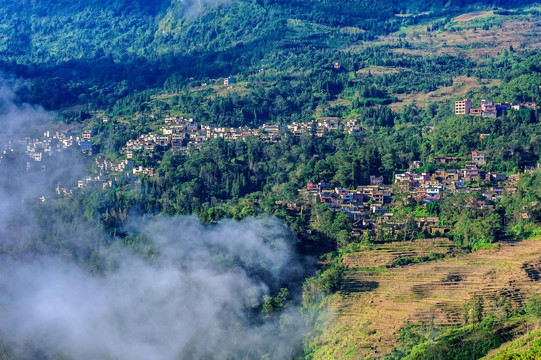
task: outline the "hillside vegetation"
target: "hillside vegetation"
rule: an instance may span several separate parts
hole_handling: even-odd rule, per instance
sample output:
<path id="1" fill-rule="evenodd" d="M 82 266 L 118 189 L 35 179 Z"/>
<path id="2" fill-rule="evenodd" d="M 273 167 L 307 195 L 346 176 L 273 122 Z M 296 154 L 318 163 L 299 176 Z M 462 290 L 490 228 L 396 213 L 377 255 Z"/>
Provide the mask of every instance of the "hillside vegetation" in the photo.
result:
<path id="1" fill-rule="evenodd" d="M 394 45 L 365 49 L 373 41 L 404 28 L 418 26 L 424 28 L 442 17 L 446 18 L 486 6 L 518 6 L 518 2 L 492 1 L 471 3 L 462 1 L 435 2 L 431 4 L 420 1 L 401 3 L 389 1 L 343 1 L 339 6 L 327 1 L 256 1 L 240 0 L 223 2 L 207 1 L 108 1 L 103 2 L 43 1 L 1 1 L 0 12 L 2 42 L 0 60 L 3 70 L 34 81 L 35 85 L 29 93 L 21 91 L 24 97 L 52 109 L 77 104 L 90 104 L 94 107 L 112 106 L 117 99 L 135 91 L 151 88 L 162 88 L 178 91 L 190 82 L 191 77 L 198 80 L 236 75 L 279 86 L 285 100 L 292 95 L 292 87 L 313 88 L 310 105 L 311 109 L 292 109 L 293 114 L 302 118 L 310 115 L 319 102 L 324 105 L 348 88 L 346 99 L 354 98 L 347 74 L 372 65 L 407 67 L 415 72 L 403 72 L 384 80 L 385 83 L 358 82 L 355 87 L 368 95 L 359 95 L 360 101 L 388 101 L 385 93 L 411 93 L 432 91 L 441 86 L 450 84 L 453 77 L 465 74 L 474 65 L 453 55 L 429 53 L 433 65 L 429 68 L 422 66 L 426 61 L 407 55 L 395 56 L 396 50 L 405 47 L 404 38 Z M 345 73 L 333 76 L 324 71 L 335 61 L 342 63 Z M 362 51 L 346 51 L 358 45 Z M 535 14 L 526 12 L 520 20 Z M 294 98 L 304 98 L 298 92 Z M 452 25 L 446 25 L 441 29 L 449 29 Z"/>
<path id="2" fill-rule="evenodd" d="M 535 330 L 521 337 L 514 341 L 505 344 L 499 349 L 490 353 L 482 359 L 485 360 L 493 360 L 516 359 L 535 359 L 541 352 L 541 330 Z"/>
<path id="3" fill-rule="evenodd" d="M 106 278 L 117 271 L 124 251 L 132 253 L 141 263 L 158 264 L 163 255 L 152 241 L 178 216 L 191 215 L 188 232 L 233 227 L 239 234 L 252 217 L 261 220 L 262 240 L 271 248 L 280 248 L 282 239 L 294 247 L 295 256 L 280 279 L 269 262 L 221 252 L 219 235 L 202 261 L 217 265 L 217 274 L 230 267 L 257 279 L 258 290 L 232 302 L 248 332 L 268 328 L 294 359 L 493 359 L 534 358 L 539 355 L 541 256 L 541 70 L 540 5 L 534 1 L 478 0 L 397 1 L 383 0 L 202 0 L 0 1 L 0 121 L 6 119 L 0 161 L 0 192 L 5 195 L 6 211 L 0 212 L 2 241 L 0 256 L 19 261 L 46 254 L 80 268 L 91 279 Z M 0 324 L 0 357 L 17 359 L 20 347 L 43 359 L 73 359 L 45 341 L 7 341 Z M 234 343 L 202 358 L 280 359 L 283 353 L 273 342 L 262 341 L 254 350 Z M 466 98 L 480 111 L 483 99 L 495 102 L 493 114 L 456 114 L 454 101 Z M 167 237 L 183 236 L 184 219 Z M 156 222 L 164 227 L 149 234 L 145 227 Z M 53 123 L 32 124 L 32 120 L 52 117 Z M 11 309 L 0 295 L 0 312 Z M 192 256 L 190 247 L 175 269 Z"/>

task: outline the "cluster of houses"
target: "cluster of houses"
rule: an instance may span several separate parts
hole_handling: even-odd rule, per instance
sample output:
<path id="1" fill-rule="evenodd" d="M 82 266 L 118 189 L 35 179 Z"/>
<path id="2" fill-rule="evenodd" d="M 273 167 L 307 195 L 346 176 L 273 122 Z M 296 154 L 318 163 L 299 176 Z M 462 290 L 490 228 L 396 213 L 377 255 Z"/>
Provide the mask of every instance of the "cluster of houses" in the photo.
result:
<path id="1" fill-rule="evenodd" d="M 134 161 L 131 159 L 125 159 L 119 162 L 115 162 L 108 160 L 102 156 L 98 156 L 95 160 L 96 165 L 100 172 L 100 173 L 121 172 L 132 170 L 134 166 Z"/>
<path id="2" fill-rule="evenodd" d="M 349 134 L 359 134 L 363 130 L 358 121 L 354 119 L 346 121 L 346 123 L 342 123 L 336 118 L 326 118 L 320 121 L 314 121 L 306 123 L 300 123 L 294 122 L 287 126 L 288 130 L 296 136 L 299 137 L 303 134 L 311 134 L 322 138 L 328 131 L 343 131 Z"/>
<path id="3" fill-rule="evenodd" d="M 88 187 L 92 188 L 99 187 L 104 188 L 111 187 L 119 180 L 118 177 L 114 179 L 116 180 L 109 179 L 100 174 L 101 175 L 83 177 L 84 178 L 77 181 L 77 188 L 64 187 L 61 183 L 57 183 L 55 190 L 58 195 L 65 196 L 72 196 L 75 189 L 84 189 Z"/>
<path id="4" fill-rule="evenodd" d="M 152 167 L 135 166 L 133 159 L 129 158 L 123 160 L 119 162 L 116 162 L 105 159 L 103 156 L 98 156 L 95 161 L 101 175 L 109 173 L 115 173 L 130 172 L 134 175 L 146 175 L 150 176 L 154 175 L 155 169 Z"/>
<path id="5" fill-rule="evenodd" d="M 506 194 L 513 195 L 516 191 L 515 185 L 519 178 L 519 174 L 508 175 L 491 172 L 486 172 L 479 168 L 478 164 L 472 162 L 464 165 L 464 168 L 450 169 L 440 169 L 436 170 L 431 174 L 424 172 L 421 174 L 409 171 L 404 173 L 395 174 L 395 183 L 402 190 L 409 192 L 409 196 L 421 203 L 427 204 L 432 201 L 440 201 L 445 191 L 455 192 L 463 189 L 471 191 L 480 191 L 483 196 L 489 200 L 498 200 Z M 482 189 L 476 186 L 481 182 L 489 186 Z"/>
<path id="6" fill-rule="evenodd" d="M 165 125 L 160 128 L 159 131 L 141 135 L 137 139 L 128 141 L 121 151 L 128 159 L 132 159 L 136 152 L 140 152 L 144 156 L 148 156 L 152 157 L 154 152 L 157 148 L 162 149 L 166 149 L 171 148 L 176 151 L 181 151 L 186 153 L 193 149 L 199 149 L 203 143 L 211 139 L 222 138 L 228 140 L 244 140 L 248 137 L 258 135 L 258 129 L 254 130 L 246 127 L 234 128 L 213 127 L 206 125 L 201 125 L 191 118 L 186 118 L 180 117 L 169 117 L 165 119 Z"/>
<path id="7" fill-rule="evenodd" d="M 32 138 L 26 137 L 18 140 L 17 144 L 23 147 L 25 153 L 29 159 L 27 163 L 27 170 L 44 161 L 45 157 L 51 156 L 71 148 L 74 144 L 87 140 L 93 135 L 93 132 L 84 132 L 80 137 L 72 135 L 70 132 L 59 132 L 45 131 L 42 137 L 38 138 Z M 112 181 L 106 179 L 101 175 L 97 176 L 87 177 L 78 181 L 77 188 L 83 188 L 90 185 L 112 186 Z M 126 166 L 127 162 L 126 160 L 117 165 L 111 162 L 106 161 L 103 157 L 98 157 L 96 161 L 98 168 L 103 169 L 113 168 L 118 165 L 120 167 L 116 170 L 123 171 L 122 166 Z M 73 194 L 74 188 L 66 187 L 58 182 L 55 189 L 58 195 L 68 196 Z M 5 144 L 0 159 L 12 157 L 15 152 L 13 145 L 10 141 L 9 143 Z M 44 202 L 46 198 L 40 195 L 39 200 Z M 45 169 L 44 164 L 40 168 Z"/>
<path id="8" fill-rule="evenodd" d="M 80 180 L 78 180 L 77 187 L 81 189 L 88 186 L 102 185 L 104 188 L 105 186 L 104 185 L 106 185 L 108 180 L 106 179 L 102 176 L 98 175 L 99 176 L 88 176 Z"/>
<path id="9" fill-rule="evenodd" d="M 43 162 L 46 157 L 52 157 L 59 153 L 72 147 L 74 143 L 78 143 L 89 139 L 93 133 L 84 132 L 80 137 L 72 135 L 70 132 L 59 132 L 45 131 L 42 137 L 36 138 L 25 137 L 18 140 L 16 144 L 24 149 L 25 154 L 29 157 L 26 165 L 27 170 L 34 167 Z M 87 177 L 78 181 L 77 187 L 82 188 L 91 184 L 108 184 L 107 180 L 99 176 L 95 177 Z M 13 157 L 15 153 L 14 145 L 10 142 L 5 144 L 0 159 Z M 74 189 L 69 187 L 65 187 L 58 182 L 55 189 L 57 194 L 67 196 L 72 195 Z M 102 166 L 110 166 L 112 165 L 102 160 Z M 45 202 L 45 197 L 40 195 L 39 200 Z M 45 169 L 45 165 L 40 165 L 42 170 Z"/>
<path id="10" fill-rule="evenodd" d="M 496 104 L 492 101 L 485 100 L 481 100 L 480 107 L 476 108 L 472 108 L 472 104 L 470 100 L 466 99 L 462 99 L 464 100 L 455 101 L 455 115 L 465 115 L 480 116 L 488 118 L 495 118 L 499 116 L 504 112 L 511 110 L 531 109 L 534 110 L 536 109 L 536 103 L 522 103 L 518 104 L 510 103 L 496 103 Z"/>
<path id="11" fill-rule="evenodd" d="M 160 141 L 156 133 L 150 133 L 141 135 L 136 139 L 127 141 L 124 147 L 123 146 L 120 153 L 125 154 L 127 159 L 132 159 L 135 152 L 142 152 L 142 155 L 152 157 L 157 145 Z"/>
<path id="12" fill-rule="evenodd" d="M 389 209 L 394 202 L 393 195 L 399 192 L 408 199 L 414 200 L 419 204 L 427 204 L 431 202 L 440 202 L 445 194 L 459 191 L 474 192 L 480 193 L 484 198 L 482 206 L 488 206 L 507 195 L 513 195 L 517 190 L 516 184 L 519 180 L 520 174 L 505 175 L 500 173 L 485 172 L 479 166 L 486 162 L 484 153 L 476 150 L 472 152 L 472 161 L 465 164 L 463 168 L 449 169 L 437 169 L 433 173 L 414 171 L 422 166 L 418 160 L 410 164 L 410 170 L 403 173 L 394 174 L 394 186 L 384 185 L 382 176 L 370 176 L 370 185 L 360 186 L 355 189 L 347 189 L 338 187 L 332 188 L 327 182 L 308 182 L 305 192 L 317 197 L 323 203 L 327 203 L 332 211 L 341 211 L 354 220 L 354 235 L 369 234 L 373 235 L 381 232 L 394 235 L 400 233 L 406 224 L 403 220 L 395 220 Z M 435 233 L 444 233 L 451 230 L 440 226 L 438 217 L 424 217 L 415 219 L 417 229 Z M 457 160 L 444 157 L 443 162 Z M 528 167 L 524 171 L 533 171 L 535 167 Z M 481 188 L 477 186 L 481 182 L 485 185 Z M 541 169 L 541 165 L 537 164 L 537 170 Z"/>
<path id="13" fill-rule="evenodd" d="M 317 196 L 322 203 L 327 203 L 332 211 L 342 211 L 355 220 L 367 219 L 372 214 L 383 214 L 387 212 L 387 204 L 391 203 L 393 192 L 391 186 L 377 185 L 360 186 L 355 189 L 339 188 L 341 187 L 331 188 L 329 183 L 322 181 L 317 183 L 309 182 L 306 189 L 308 193 Z"/>
<path id="14" fill-rule="evenodd" d="M 329 208 L 334 211 L 340 211 L 348 215 L 354 222 L 354 228 L 351 234 L 358 236 L 364 234 L 375 235 L 391 227 L 393 235 L 400 228 L 399 223 L 392 222 L 393 214 L 388 211 L 388 207 L 393 201 L 393 190 L 391 186 L 387 185 L 379 185 L 383 178 L 375 176 L 371 176 L 371 185 L 364 186 L 360 186 L 354 189 L 350 189 L 338 187 L 331 188 L 330 184 L 323 181 L 319 182 L 308 182 L 306 189 L 304 190 L 307 195 L 317 197 L 323 203 L 328 204 Z M 439 221 L 434 222 L 437 225 Z"/>
<path id="15" fill-rule="evenodd" d="M 279 138 L 280 132 L 286 130 L 297 136 L 307 133 L 313 136 L 324 136 L 326 132 L 343 130 L 351 134 L 360 132 L 361 128 L 357 120 L 350 120 L 343 124 L 336 118 L 327 118 L 321 121 L 314 121 L 307 123 L 293 123 L 285 127 L 275 124 L 264 124 L 260 127 L 255 129 L 247 127 L 214 127 L 200 124 L 192 118 L 187 118 L 179 116 L 165 118 L 164 123 L 158 131 L 144 134 L 135 139 L 127 141 L 120 151 L 125 155 L 125 159 L 118 161 L 111 161 L 102 156 L 97 156 L 94 161 L 99 175 L 92 177 L 87 177 L 78 181 L 77 188 L 81 189 L 98 186 L 112 186 L 111 180 L 106 180 L 104 176 L 113 173 L 124 173 L 151 176 L 155 175 L 155 169 L 151 167 L 136 166 L 134 160 L 134 154 L 152 157 L 156 150 L 165 150 L 169 148 L 186 153 L 193 149 L 199 149 L 203 143 L 211 139 L 221 138 L 230 141 L 245 141 L 250 137 L 255 137 L 268 142 L 276 142 Z M 76 142 L 84 154 L 92 155 L 92 139 L 97 133 L 93 130 L 84 130 L 80 136 L 75 137 L 57 133 L 52 135 L 52 139 L 58 139 L 64 149 Z M 57 194 L 67 196 L 71 195 L 75 189 L 64 187 L 58 184 L 56 189 Z M 35 144 L 34 148 L 43 143 L 43 140 L 35 140 L 25 139 L 30 144 Z M 375 202 L 373 211 L 380 212 L 386 207 L 381 207 Z M 102 122 L 107 123 L 113 119 L 108 116 L 103 116 Z M 46 138 L 51 137 L 48 132 L 44 134 Z M 42 159 L 35 154 L 38 162 Z M 45 144 L 51 143 L 46 139 Z M 34 153 L 28 151 L 29 156 Z"/>
<path id="16" fill-rule="evenodd" d="M 176 150 L 188 150 L 194 147 L 199 147 L 204 142 L 211 139 L 221 138 L 225 140 L 235 141 L 239 140 L 244 141 L 250 137 L 257 137 L 266 141 L 276 141 L 279 137 L 279 133 L 285 129 L 296 136 L 300 136 L 306 133 L 321 137 L 328 131 L 335 131 L 344 130 L 352 135 L 360 132 L 361 128 L 357 120 L 349 120 L 344 124 L 340 123 L 339 118 L 326 118 L 318 122 L 316 120 L 306 123 L 302 123 L 294 122 L 286 127 L 278 124 L 264 124 L 258 128 L 240 127 L 214 127 L 207 125 L 200 125 L 190 117 L 189 119 L 178 116 L 176 117 L 169 117 L 165 119 L 165 126 L 161 127 L 159 133 L 151 134 L 154 139 L 155 143 L 161 146 L 170 146 Z"/>
<path id="17" fill-rule="evenodd" d="M 331 131 L 344 131 L 350 134 L 358 134 L 362 129 L 357 120 L 349 120 L 343 124 L 336 118 L 327 118 L 323 120 L 306 123 L 300 123 L 294 122 L 286 127 L 276 124 L 264 124 L 258 128 L 240 127 L 215 127 L 200 124 L 192 118 L 178 116 L 165 118 L 165 124 L 158 131 L 144 134 L 135 139 L 127 141 L 120 151 L 128 159 L 132 159 L 136 153 L 149 157 L 153 157 L 156 150 L 165 150 L 171 148 L 176 151 L 187 153 L 193 149 L 199 149 L 203 143 L 209 140 L 219 138 L 230 141 L 245 141 L 251 137 L 257 137 L 263 141 L 274 142 L 278 140 L 281 132 L 285 130 L 299 137 L 304 134 L 321 137 Z M 92 138 L 95 133 L 91 130 L 85 130 L 82 135 L 79 144 L 82 151 L 90 155 L 92 154 Z M 108 163 L 100 159 L 99 168 L 106 171 L 116 171 L 124 166 L 120 171 L 132 169 L 128 164 L 116 163 Z M 148 173 L 146 171 L 137 173 Z"/>
<path id="18" fill-rule="evenodd" d="M 74 136 L 67 133 L 45 131 L 42 138 L 31 138 L 27 137 L 19 140 L 18 143 L 25 147 L 25 152 L 29 158 L 36 162 L 41 162 L 44 156 L 51 156 L 56 152 L 60 152 L 67 149 L 72 146 L 74 140 Z"/>

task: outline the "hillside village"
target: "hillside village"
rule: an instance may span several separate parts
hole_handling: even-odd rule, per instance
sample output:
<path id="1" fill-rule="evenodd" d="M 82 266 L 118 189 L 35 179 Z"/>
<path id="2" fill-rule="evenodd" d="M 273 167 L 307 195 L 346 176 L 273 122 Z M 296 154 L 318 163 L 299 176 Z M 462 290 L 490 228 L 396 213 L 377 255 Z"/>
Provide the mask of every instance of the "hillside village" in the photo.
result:
<path id="1" fill-rule="evenodd" d="M 3 1 L 1 15 L 0 136 L 2 274 L 0 278 L 0 359 L 150 358 L 328 360 L 473 360 L 536 359 L 541 356 L 541 106 L 541 6 L 539 0 L 358 1 L 205 1 L 199 0 Z"/>
<path id="2" fill-rule="evenodd" d="M 309 201 L 314 201 L 314 198 L 323 203 L 328 203 L 330 210 L 343 212 L 355 221 L 354 235 L 384 235 L 396 236 L 402 233 L 406 225 L 406 221 L 402 219 L 396 220 L 392 211 L 396 204 L 394 199 L 398 195 L 409 204 L 418 204 L 426 206 L 430 203 L 439 203 L 446 194 L 458 192 L 470 193 L 472 204 L 482 209 L 493 207 L 496 202 L 507 195 L 512 195 L 517 191 L 516 184 L 520 178 L 520 173 L 509 175 L 483 171 L 479 166 L 486 162 L 484 153 L 474 150 L 471 155 L 471 162 L 466 163 L 463 168 L 438 169 L 431 173 L 418 171 L 421 166 L 420 162 L 414 161 L 407 172 L 395 174 L 394 184 L 385 185 L 381 176 L 370 176 L 370 185 L 349 189 L 338 187 L 332 187 L 324 181 L 308 183 L 306 188 L 298 190 Z M 448 232 L 452 230 L 441 225 L 437 216 L 424 216 L 414 219 L 417 230 L 435 234 Z M 530 172 L 541 169 L 541 163 L 536 166 L 525 167 L 525 172 Z M 529 215 L 527 210 L 521 215 L 527 219 Z M 450 159 L 440 158 L 440 164 Z M 482 197 L 474 196 L 477 193 Z"/>
<path id="3" fill-rule="evenodd" d="M 356 119 L 343 122 L 338 118 L 328 117 L 319 121 L 315 120 L 306 123 L 294 122 L 285 127 L 278 124 L 264 124 L 258 128 L 242 127 L 215 127 L 201 124 L 192 118 L 187 118 L 180 116 L 168 117 L 164 118 L 164 123 L 157 131 L 143 134 L 133 140 L 129 140 L 122 148 L 121 152 L 127 159 L 120 163 L 104 162 L 100 159 L 100 169 L 106 173 L 132 170 L 133 174 L 151 175 L 155 172 L 152 168 L 133 167 L 132 163 L 126 160 L 133 159 L 134 155 L 138 153 L 145 157 L 152 157 L 155 151 L 171 149 L 185 153 L 200 148 L 203 143 L 212 139 L 223 139 L 227 141 L 245 141 L 249 138 L 254 137 L 267 142 L 274 142 L 279 140 L 281 131 L 286 131 L 297 137 L 307 134 L 311 136 L 324 137 L 328 132 L 339 131 L 352 135 L 359 134 L 364 130 Z M 489 117 L 496 117 L 509 110 L 536 109 L 536 104 L 532 103 L 517 104 L 507 103 L 494 104 L 492 101 L 482 100 L 480 108 L 472 108 L 470 99 L 455 101 L 455 114 Z M 92 144 L 91 139 L 94 134 L 93 130 L 85 130 L 81 136 L 80 147 L 83 152 L 92 154 Z M 482 164 L 482 159 L 473 156 L 472 162 L 476 164 Z M 101 120 L 105 123 L 113 120 L 108 116 L 104 116 Z M 472 175 L 475 176 L 475 169 L 472 169 Z M 453 157 L 447 157 L 449 161 Z M 430 125 L 429 130 L 434 128 Z"/>
<path id="4" fill-rule="evenodd" d="M 275 142 L 279 140 L 281 132 L 286 131 L 297 137 L 307 134 L 318 137 L 322 137 L 330 131 L 342 131 L 349 134 L 359 134 L 363 129 L 356 120 L 349 120 L 344 124 L 340 122 L 338 118 L 325 118 L 324 120 L 305 123 L 294 122 L 286 127 L 276 124 L 263 124 L 260 128 L 238 127 L 215 127 L 200 124 L 192 118 L 187 118 L 180 116 L 166 117 L 163 125 L 159 127 L 158 131 L 143 134 L 134 140 L 130 140 L 122 147 L 121 152 L 126 158 L 120 162 L 109 161 L 102 157 L 97 157 L 96 162 L 100 171 L 104 174 L 131 171 L 133 175 L 153 175 L 156 169 L 149 167 L 135 166 L 133 159 L 136 154 L 152 158 L 156 151 L 164 151 L 171 149 L 185 154 L 198 149 L 206 142 L 213 139 L 223 139 L 227 141 L 245 141 L 252 137 L 267 142 Z M 79 144 L 81 151 L 92 156 L 92 137 L 96 134 L 91 130 L 84 130 Z M 110 121 L 109 117 L 104 117 L 105 121 Z"/>
<path id="5" fill-rule="evenodd" d="M 51 156 L 56 152 L 61 152 L 70 148 L 77 139 L 77 138 L 70 134 L 57 132 L 53 133 L 47 130 L 44 134 L 42 139 L 33 139 L 27 137 L 18 141 L 19 144 L 25 146 L 25 152 L 29 157 L 31 159 L 37 162 L 40 162 L 44 156 Z"/>
<path id="6" fill-rule="evenodd" d="M 263 124 L 260 128 L 239 127 L 235 128 L 215 127 L 200 124 L 192 118 L 176 117 L 165 117 L 165 125 L 160 128 L 158 132 L 145 134 L 134 140 L 129 140 L 122 149 L 122 153 L 129 159 L 133 157 L 134 152 L 142 151 L 145 156 L 150 156 L 157 147 L 168 148 L 186 153 L 193 149 L 199 149 L 203 143 L 212 139 L 223 139 L 229 141 L 244 141 L 252 136 L 264 141 L 277 141 L 281 131 L 286 130 L 283 126 L 276 124 Z M 343 125 L 335 118 L 327 118 L 319 122 L 301 123 L 294 122 L 287 126 L 287 130 L 297 137 L 305 133 L 312 133 L 316 136 L 320 137 L 324 136 L 326 132 L 342 130 L 350 134 L 358 134 L 362 129 L 356 120 L 350 120 Z"/>
<path id="7" fill-rule="evenodd" d="M 489 100 L 481 100 L 480 107 L 474 108 L 472 106 L 472 102 L 468 99 L 462 99 L 464 100 L 455 101 L 455 115 L 462 115 L 481 116 L 487 118 L 496 118 L 509 110 L 513 110 L 517 111 L 523 109 L 535 110 L 537 108 L 535 103 L 520 103 L 516 104 L 507 102 L 505 103 L 495 103 Z"/>
<path id="8" fill-rule="evenodd" d="M 482 166 L 487 163 L 486 154 L 475 149 L 467 162 L 454 156 L 435 157 L 434 161 L 443 167 L 432 172 L 420 171 L 422 164 L 418 161 L 411 162 L 409 171 L 394 174 L 394 184 L 385 184 L 382 176 L 370 175 L 370 184 L 352 189 L 333 187 L 323 181 L 308 183 L 306 189 L 300 189 L 309 203 L 315 199 L 328 205 L 331 210 L 345 212 L 355 223 L 352 235 L 399 235 L 406 225 L 405 221 L 395 219 L 392 211 L 398 191 L 411 202 L 426 205 L 432 202 L 438 203 L 445 194 L 459 191 L 481 194 L 484 200 L 476 202 L 482 207 L 491 206 L 506 194 L 513 194 L 516 190 L 515 185 L 519 178 L 519 174 L 508 175 L 483 171 Z M 96 156 L 94 161 L 97 174 L 78 180 L 76 188 L 57 184 L 56 191 L 57 195 L 70 196 L 74 190 L 90 186 L 111 187 L 121 176 L 154 176 L 155 168 L 138 165 L 134 156 L 153 158 L 157 151 L 173 150 L 186 154 L 198 149 L 206 142 L 213 139 L 223 139 L 227 141 L 244 141 L 252 137 L 267 142 L 277 142 L 284 131 L 299 137 L 304 135 L 322 137 L 330 132 L 339 131 L 349 134 L 357 134 L 364 130 L 356 119 L 342 122 L 337 117 L 304 123 L 294 122 L 286 127 L 275 124 L 264 124 L 258 128 L 241 127 L 231 128 L 202 125 L 192 118 L 177 116 L 167 116 L 156 131 L 142 134 L 135 139 L 127 141 L 121 150 L 124 160 L 112 161 L 101 155 Z M 46 156 L 65 150 L 77 143 L 84 154 L 93 155 L 93 138 L 97 133 L 92 129 L 86 129 L 78 137 L 72 134 L 46 131 L 41 139 L 22 138 L 18 144 L 25 145 L 30 167 L 32 162 L 39 163 Z M 502 111 L 537 108 L 535 104 L 496 104 L 482 99 L 480 110 L 471 108 L 471 101 L 465 99 L 455 102 L 455 114 L 491 117 L 498 116 Z M 444 233 L 451 230 L 440 225 L 437 217 L 425 216 L 415 219 L 417 229 L 432 233 Z M 100 119 L 104 123 L 114 122 L 112 117 L 104 116 Z M 14 150 L 8 145 L 4 150 L 4 156 Z M 115 128 L 120 131 L 125 127 L 119 123 Z M 452 168 L 459 162 L 464 163 L 463 167 Z M 524 171 L 533 171 L 534 167 L 526 167 Z M 294 211 L 298 206 L 294 203 L 291 207 Z M 481 138 L 487 134 L 480 134 Z"/>
<path id="9" fill-rule="evenodd" d="M 290 133 L 297 137 L 307 134 L 311 136 L 322 137 L 330 132 L 339 131 L 352 135 L 359 134 L 364 130 L 356 119 L 348 120 L 344 122 L 337 118 L 329 117 L 304 123 L 294 122 L 286 126 L 275 124 L 264 124 L 258 128 L 242 127 L 215 127 L 201 124 L 192 118 L 180 116 L 167 116 L 163 121 L 162 125 L 155 131 L 142 134 L 135 139 L 127 141 L 120 151 L 125 160 L 119 161 L 111 161 L 101 156 L 96 157 L 95 161 L 100 174 L 95 181 L 104 182 L 105 175 L 129 172 L 134 175 L 154 175 L 155 168 L 138 165 L 134 160 L 135 155 L 152 158 L 156 151 L 165 151 L 169 149 L 187 154 L 191 151 L 199 149 L 206 142 L 213 139 L 223 139 L 227 141 L 245 141 L 252 137 L 267 142 L 277 142 L 280 138 L 280 134 L 285 131 Z M 70 147 L 73 143 L 77 143 L 81 151 L 88 155 L 92 155 L 94 147 L 92 141 L 96 133 L 93 129 L 83 130 L 80 136 L 62 133 L 51 134 L 48 130 L 42 139 L 26 139 L 22 140 L 27 146 L 27 154 L 33 161 L 40 162 L 43 155 L 50 154 L 53 148 L 57 149 Z M 482 100 L 480 108 L 472 108 L 471 100 L 466 99 L 455 102 L 455 114 L 488 117 L 496 117 L 509 110 L 536 109 L 536 104 L 532 103 L 517 104 L 507 103 L 494 104 L 492 101 Z M 476 166 L 471 166 L 465 173 L 465 181 L 474 179 L 478 176 Z M 483 165 L 485 156 L 481 152 L 479 156 L 472 154 L 472 164 L 477 165 Z M 450 156 L 435 159 L 442 164 L 455 162 L 457 158 Z M 112 116 L 103 115 L 100 120 L 105 124 L 115 121 Z M 78 187 L 83 187 L 93 182 L 85 179 Z M 125 130 L 125 125 L 118 124 L 114 127 L 119 131 Z M 428 126 L 429 130 L 433 130 L 433 126 Z M 488 134 L 481 134 L 481 139 Z M 155 114 L 150 116 L 155 119 Z"/>
<path id="10" fill-rule="evenodd" d="M 154 167 L 144 167 L 135 163 L 134 155 L 139 154 L 144 157 L 153 157 L 156 151 L 165 151 L 169 149 L 187 154 L 191 151 L 199 149 L 207 141 L 220 138 L 229 141 L 245 141 L 251 137 L 257 137 L 260 141 L 275 142 L 279 140 L 281 132 L 288 131 L 297 136 L 308 133 L 320 138 L 330 131 L 344 131 L 350 134 L 358 134 L 362 129 L 356 120 L 351 120 L 344 124 L 339 123 L 338 118 L 328 118 L 318 122 L 314 121 L 310 123 L 293 123 L 285 127 L 273 124 L 264 124 L 259 128 L 239 127 L 235 128 L 215 127 L 200 124 L 192 118 L 177 116 L 164 118 L 164 123 L 157 131 L 143 134 L 136 139 L 127 141 L 120 151 L 125 158 L 120 161 L 110 161 L 100 154 L 94 158 L 98 174 L 94 176 L 88 176 L 78 181 L 76 188 L 81 189 L 88 186 L 112 186 L 114 182 L 120 179 L 119 175 L 124 174 L 128 176 L 134 175 L 153 176 L 155 171 Z M 43 162 L 46 157 L 51 157 L 58 153 L 77 145 L 82 153 L 92 157 L 94 146 L 92 142 L 97 132 L 92 129 L 87 129 L 77 135 L 69 131 L 61 132 L 45 131 L 41 137 L 37 138 L 26 137 L 18 140 L 16 144 L 9 142 L 3 146 L 3 151 L 0 157 L 0 161 L 13 155 L 15 146 L 22 146 L 25 153 L 28 157 L 27 168 L 37 166 Z M 75 189 L 67 185 L 57 184 L 56 191 L 58 195 L 68 196 L 72 194 Z M 112 117 L 104 116 L 100 119 L 104 123 L 113 122 Z M 119 131 L 125 130 L 124 125 L 119 124 L 114 127 Z"/>
<path id="11" fill-rule="evenodd" d="M 13 156 L 16 147 L 23 147 L 24 153 L 28 156 L 28 160 L 26 164 L 28 169 L 36 163 L 40 163 L 46 157 L 53 156 L 57 153 L 70 149 L 79 138 L 67 132 L 59 132 L 45 131 L 42 138 L 33 138 L 27 137 L 20 139 L 15 143 L 9 142 L 3 145 L 2 153 L 0 156 L 0 161 L 7 159 Z"/>

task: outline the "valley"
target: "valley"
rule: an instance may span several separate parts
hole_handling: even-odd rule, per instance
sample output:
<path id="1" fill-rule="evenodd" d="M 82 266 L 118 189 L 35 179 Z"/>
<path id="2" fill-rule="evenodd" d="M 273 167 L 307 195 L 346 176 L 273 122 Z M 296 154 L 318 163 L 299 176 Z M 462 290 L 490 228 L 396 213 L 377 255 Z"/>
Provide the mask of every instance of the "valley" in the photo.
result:
<path id="1" fill-rule="evenodd" d="M 27 360 L 89 359 L 288 360 L 366 359 L 407 360 L 535 359 L 541 356 L 541 48 L 541 5 L 535 0 L 420 1 L 326 0 L 108 0 L 0 1 L 0 263 L 0 359 Z"/>

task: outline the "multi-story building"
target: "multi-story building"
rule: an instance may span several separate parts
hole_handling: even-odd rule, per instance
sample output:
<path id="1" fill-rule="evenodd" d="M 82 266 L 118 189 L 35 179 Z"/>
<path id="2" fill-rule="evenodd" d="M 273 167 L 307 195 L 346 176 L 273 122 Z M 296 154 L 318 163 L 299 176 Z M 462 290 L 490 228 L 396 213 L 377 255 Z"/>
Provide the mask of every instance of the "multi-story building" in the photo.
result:
<path id="1" fill-rule="evenodd" d="M 485 164 L 485 153 L 479 152 L 478 150 L 474 150 L 472 153 L 472 162 L 476 164 Z"/>
<path id="2" fill-rule="evenodd" d="M 487 105 L 489 104 L 485 105 L 482 114 L 482 116 L 488 118 L 496 118 L 498 115 L 498 113 L 496 105 Z"/>
<path id="3" fill-rule="evenodd" d="M 82 139 L 90 139 L 95 135 L 95 131 L 93 130 L 86 130 L 82 132 Z"/>
<path id="4" fill-rule="evenodd" d="M 474 108 L 470 109 L 470 115 L 475 116 L 482 116 L 483 112 L 484 111 L 480 108 Z"/>
<path id="5" fill-rule="evenodd" d="M 464 169 L 462 170 L 463 172 L 463 176 L 465 180 L 476 180 L 478 179 L 480 174 L 479 170 L 475 164 L 466 164 Z"/>
<path id="6" fill-rule="evenodd" d="M 482 111 L 486 111 L 487 109 L 487 107 L 491 107 L 494 106 L 494 102 L 483 99 L 482 101 L 481 99 L 481 109 Z"/>
<path id="7" fill-rule="evenodd" d="M 455 102 L 455 114 L 458 115 L 465 115 L 470 113 L 471 105 L 471 101 L 467 99 L 462 99 L 464 100 L 456 101 Z"/>

